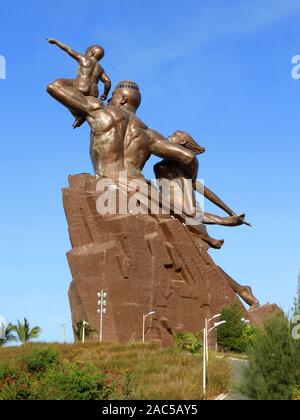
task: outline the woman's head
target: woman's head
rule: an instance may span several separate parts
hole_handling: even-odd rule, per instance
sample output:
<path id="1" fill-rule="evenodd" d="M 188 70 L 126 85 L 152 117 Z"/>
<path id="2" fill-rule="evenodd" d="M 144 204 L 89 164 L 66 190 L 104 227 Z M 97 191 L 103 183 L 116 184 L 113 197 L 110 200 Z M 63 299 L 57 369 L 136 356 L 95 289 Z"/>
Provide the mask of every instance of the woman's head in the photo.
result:
<path id="1" fill-rule="evenodd" d="M 171 143 L 180 145 L 191 150 L 192 151 L 196 154 L 201 154 L 205 152 L 205 148 L 201 146 L 194 140 L 192 136 L 185 132 L 181 131 L 176 131 L 175 133 L 171 135 L 168 139 Z"/>

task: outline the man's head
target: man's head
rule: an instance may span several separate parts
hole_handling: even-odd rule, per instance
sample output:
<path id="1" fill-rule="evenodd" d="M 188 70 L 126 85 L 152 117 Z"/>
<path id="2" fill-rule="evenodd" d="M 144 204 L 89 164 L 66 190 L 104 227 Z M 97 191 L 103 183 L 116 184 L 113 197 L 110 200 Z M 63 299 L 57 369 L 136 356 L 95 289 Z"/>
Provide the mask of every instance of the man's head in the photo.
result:
<path id="1" fill-rule="evenodd" d="M 199 145 L 188 133 L 180 131 L 176 131 L 173 135 L 168 138 L 169 142 L 173 144 L 177 144 L 182 146 L 193 151 L 196 155 L 201 154 L 205 152 L 205 148 Z"/>
<path id="2" fill-rule="evenodd" d="M 86 51 L 86 56 L 89 57 L 95 58 L 98 62 L 100 60 L 104 57 L 105 53 L 104 50 L 101 46 L 97 45 L 96 45 L 89 47 Z"/>
<path id="3" fill-rule="evenodd" d="M 139 107 L 141 103 L 141 95 L 139 87 L 135 82 L 129 81 L 123 81 L 118 84 L 112 95 L 112 97 L 109 103 L 110 105 L 118 107 L 128 107 L 131 111 L 135 112 Z"/>

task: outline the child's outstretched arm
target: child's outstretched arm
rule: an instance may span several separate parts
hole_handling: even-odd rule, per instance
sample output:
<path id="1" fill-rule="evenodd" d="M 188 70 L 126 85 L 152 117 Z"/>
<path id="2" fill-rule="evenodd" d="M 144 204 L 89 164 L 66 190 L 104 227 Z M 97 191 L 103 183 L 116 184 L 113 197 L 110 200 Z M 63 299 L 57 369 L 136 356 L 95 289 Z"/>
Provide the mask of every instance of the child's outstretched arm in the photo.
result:
<path id="1" fill-rule="evenodd" d="M 83 56 L 79 53 L 78 53 L 66 45 L 59 41 L 51 38 L 50 38 L 46 40 L 51 44 L 56 45 L 61 49 L 67 53 L 73 58 L 78 61 Z"/>

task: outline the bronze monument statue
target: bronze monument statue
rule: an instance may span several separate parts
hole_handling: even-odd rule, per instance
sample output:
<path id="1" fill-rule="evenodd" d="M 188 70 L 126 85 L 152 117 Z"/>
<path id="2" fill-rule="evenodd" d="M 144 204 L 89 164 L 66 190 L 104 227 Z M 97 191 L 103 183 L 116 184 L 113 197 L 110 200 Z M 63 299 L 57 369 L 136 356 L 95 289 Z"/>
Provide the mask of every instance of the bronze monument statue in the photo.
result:
<path id="1" fill-rule="evenodd" d="M 108 290 L 111 301 L 111 310 L 106 314 L 111 326 L 106 329 L 107 339 L 122 341 L 139 338 L 140 315 L 154 309 L 156 314 L 148 331 L 148 338 L 167 344 L 170 330 L 166 331 L 165 325 L 170 325 L 173 332 L 185 330 L 201 330 L 205 318 L 218 312 L 222 305 L 238 301 L 236 294 L 251 307 L 250 313 L 241 305 L 247 317 L 255 316 L 257 321 L 259 304 L 250 287 L 241 286 L 216 265 L 207 253 L 209 247 L 220 249 L 225 241 L 210 238 L 205 225 L 215 224 L 229 227 L 246 225 L 245 214 L 238 215 L 213 192 L 197 180 L 199 165 L 197 156 L 206 152 L 188 133 L 177 131 L 168 139 L 147 126 L 136 114 L 141 102 L 141 93 L 138 85 L 131 81 L 123 81 L 118 84 L 107 104 L 104 103 L 111 86 L 110 80 L 97 62 L 104 56 L 103 48 L 96 46 L 88 49 L 84 57 L 57 41 L 49 40 L 67 52 L 81 64 L 77 80 L 59 79 L 48 85 L 48 93 L 55 99 L 71 111 L 76 118 L 75 127 L 87 121 L 91 129 L 90 150 L 95 176 L 84 174 L 70 177 L 70 188 L 63 190 L 64 204 L 73 248 L 68 257 L 73 277 L 69 294 L 73 321 L 88 320 L 96 326 L 97 318 L 95 305 L 97 292 L 102 289 Z M 146 182 L 143 173 L 144 166 L 152 155 L 163 159 L 153 167 L 158 183 L 167 181 L 176 187 L 167 194 L 162 189 L 157 189 L 159 209 L 163 209 L 165 198 L 170 202 L 170 214 L 162 213 L 152 214 L 149 209 L 142 214 L 122 213 L 104 215 L 97 212 L 97 201 L 104 193 L 98 189 L 99 181 L 109 179 L 115 184 L 112 192 L 127 193 L 130 181 Z M 228 214 L 223 217 L 204 212 L 197 202 L 196 193 L 200 194 Z M 105 94 L 99 99 L 98 80 L 105 82 Z M 148 180 L 145 198 L 152 199 L 152 184 Z M 192 186 L 188 194 L 183 195 L 190 181 Z M 121 181 L 119 176 L 126 172 L 126 181 Z M 204 215 L 200 221 L 195 217 L 198 213 Z M 186 209 L 180 214 L 175 211 L 179 208 Z M 197 222 L 189 224 L 193 218 Z"/>

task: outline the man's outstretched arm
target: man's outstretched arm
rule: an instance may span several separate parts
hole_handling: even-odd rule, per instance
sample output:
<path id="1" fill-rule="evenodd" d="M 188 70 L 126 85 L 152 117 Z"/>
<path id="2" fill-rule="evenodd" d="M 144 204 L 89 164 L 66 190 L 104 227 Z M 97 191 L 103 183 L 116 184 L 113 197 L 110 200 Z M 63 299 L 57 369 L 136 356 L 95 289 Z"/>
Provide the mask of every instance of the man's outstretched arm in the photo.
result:
<path id="1" fill-rule="evenodd" d="M 151 152 L 155 155 L 164 159 L 168 159 L 179 163 L 184 165 L 186 169 L 188 169 L 190 173 L 191 179 L 196 179 L 198 171 L 198 162 L 195 154 L 190 150 L 183 147 L 179 145 L 168 142 L 164 137 L 154 130 L 148 129 L 147 132 L 149 140 Z"/>
<path id="2" fill-rule="evenodd" d="M 82 56 L 81 54 L 75 51 L 68 46 L 57 40 L 50 38 L 46 40 L 49 42 L 49 43 L 57 46 L 65 52 L 67 53 L 73 58 L 78 61 L 79 61 Z"/>

